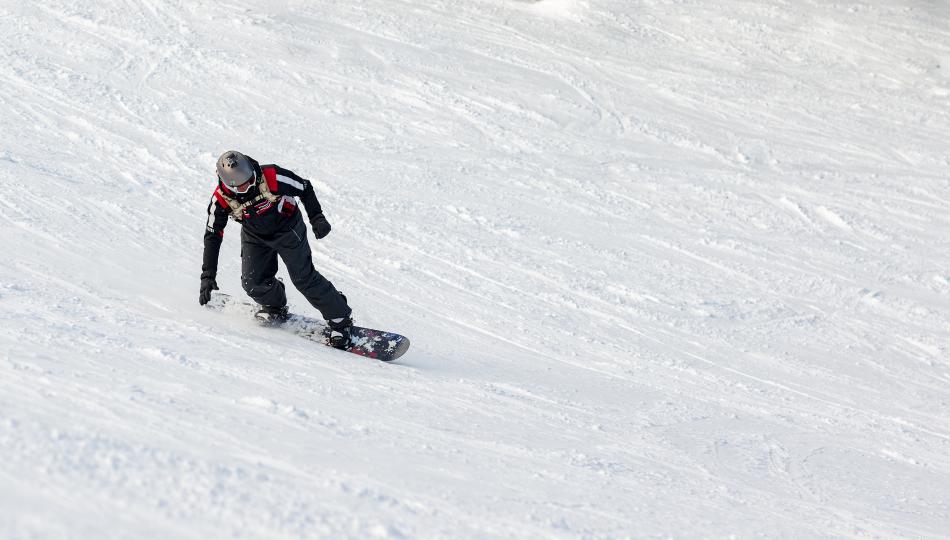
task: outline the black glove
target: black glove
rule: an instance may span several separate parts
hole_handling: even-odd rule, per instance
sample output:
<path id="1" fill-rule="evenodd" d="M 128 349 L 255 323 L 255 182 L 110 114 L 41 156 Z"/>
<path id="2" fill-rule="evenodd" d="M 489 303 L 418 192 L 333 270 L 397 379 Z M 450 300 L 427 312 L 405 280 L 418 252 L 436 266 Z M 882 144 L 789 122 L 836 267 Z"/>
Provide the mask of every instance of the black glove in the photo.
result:
<path id="1" fill-rule="evenodd" d="M 199 304 L 203 305 L 207 304 L 210 300 L 211 296 L 211 291 L 219 289 L 214 278 L 202 278 L 199 299 Z"/>
<path id="2" fill-rule="evenodd" d="M 313 229 L 316 238 L 321 239 L 327 236 L 331 230 L 331 226 L 325 217 L 323 213 L 321 213 L 314 216 L 310 219 L 310 223 Z"/>

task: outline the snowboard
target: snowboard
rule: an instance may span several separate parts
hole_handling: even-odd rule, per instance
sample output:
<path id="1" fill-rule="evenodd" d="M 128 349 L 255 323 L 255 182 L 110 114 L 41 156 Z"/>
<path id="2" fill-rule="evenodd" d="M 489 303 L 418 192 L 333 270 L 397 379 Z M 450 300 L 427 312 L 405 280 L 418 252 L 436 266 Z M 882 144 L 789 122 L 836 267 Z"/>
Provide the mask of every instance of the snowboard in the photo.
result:
<path id="1" fill-rule="evenodd" d="M 402 356 L 408 350 L 410 343 L 408 338 L 396 333 L 356 326 L 351 326 L 349 334 L 348 345 L 343 350 L 350 353 L 387 362 L 392 361 Z M 261 325 L 290 332 L 303 338 L 328 347 L 329 345 L 324 333 L 326 326 L 323 320 L 291 313 L 286 321 L 278 323 L 263 323 Z M 216 291 L 212 293 L 211 298 L 206 308 L 219 312 L 242 312 L 253 318 L 259 307 L 255 304 L 235 298 L 228 294 Z"/>

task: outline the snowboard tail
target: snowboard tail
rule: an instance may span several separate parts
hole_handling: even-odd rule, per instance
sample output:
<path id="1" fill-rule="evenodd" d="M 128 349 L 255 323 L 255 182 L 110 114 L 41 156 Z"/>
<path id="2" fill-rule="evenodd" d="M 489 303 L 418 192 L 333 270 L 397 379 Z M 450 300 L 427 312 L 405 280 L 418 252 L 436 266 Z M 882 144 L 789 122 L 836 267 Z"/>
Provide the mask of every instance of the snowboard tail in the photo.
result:
<path id="1" fill-rule="evenodd" d="M 405 354 L 411 344 L 408 338 L 396 333 L 356 326 L 352 326 L 349 330 L 348 343 L 342 350 L 357 355 L 388 362 L 395 360 Z M 327 326 L 322 320 L 293 313 L 289 313 L 286 320 L 282 322 L 267 321 L 261 322 L 263 326 L 272 327 L 291 332 L 305 339 L 330 347 L 327 335 Z M 213 292 L 210 301 L 205 307 L 217 312 L 232 311 L 246 312 L 252 317 L 257 310 L 258 305 L 237 299 L 226 293 Z"/>

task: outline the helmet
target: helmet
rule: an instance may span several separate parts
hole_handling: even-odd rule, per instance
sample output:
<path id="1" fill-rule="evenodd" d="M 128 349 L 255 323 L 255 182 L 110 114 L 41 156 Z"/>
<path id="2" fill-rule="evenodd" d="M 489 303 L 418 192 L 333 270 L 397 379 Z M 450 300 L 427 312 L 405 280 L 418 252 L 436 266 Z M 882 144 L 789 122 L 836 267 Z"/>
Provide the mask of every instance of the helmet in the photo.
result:
<path id="1" fill-rule="evenodd" d="M 222 154 L 217 161 L 216 168 L 219 180 L 225 185 L 230 188 L 235 189 L 253 180 L 256 176 L 255 170 L 248 157 L 237 151 L 230 150 Z"/>

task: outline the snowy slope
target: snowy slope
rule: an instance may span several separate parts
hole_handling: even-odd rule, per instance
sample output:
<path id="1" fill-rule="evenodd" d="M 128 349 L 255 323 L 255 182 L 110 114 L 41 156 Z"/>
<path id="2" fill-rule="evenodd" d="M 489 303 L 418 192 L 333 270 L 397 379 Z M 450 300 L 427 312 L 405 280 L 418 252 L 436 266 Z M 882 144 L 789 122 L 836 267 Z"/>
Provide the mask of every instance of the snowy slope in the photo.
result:
<path id="1" fill-rule="evenodd" d="M 946 538 L 950 532 L 950 8 L 942 2 L 567 0 L 347 0 L 332 2 L 6 0 L 0 4 L 0 250 L 0 538 L 526 538 L 775 537 Z M 397 365 L 372 363 L 197 306 L 203 225 L 216 156 L 231 147 L 313 178 L 334 232 L 313 246 L 316 265 L 350 298 L 358 323 L 408 334 L 414 347 Z M 226 231 L 219 285 L 240 294 L 237 226 Z M 292 308 L 316 315 L 295 291 Z"/>

